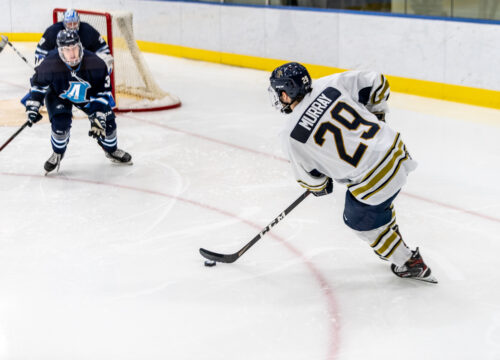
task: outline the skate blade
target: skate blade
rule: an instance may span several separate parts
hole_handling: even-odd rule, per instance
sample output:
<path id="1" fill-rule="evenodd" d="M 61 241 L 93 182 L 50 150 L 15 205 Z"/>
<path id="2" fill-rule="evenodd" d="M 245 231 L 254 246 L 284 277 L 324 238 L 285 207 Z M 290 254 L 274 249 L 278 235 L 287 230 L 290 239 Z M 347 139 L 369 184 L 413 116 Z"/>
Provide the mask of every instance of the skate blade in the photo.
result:
<path id="1" fill-rule="evenodd" d="M 118 160 L 112 159 L 109 160 L 114 164 L 126 166 L 130 166 L 133 165 L 133 162 L 131 161 L 125 163 Z"/>
<path id="2" fill-rule="evenodd" d="M 46 171 L 44 176 L 46 176 L 55 171 L 57 174 L 59 171 L 59 165 L 53 170 L 49 171 L 45 170 Z"/>
<path id="3" fill-rule="evenodd" d="M 438 284 L 438 280 L 433 276 L 429 276 L 424 278 L 422 277 L 410 277 L 406 279 L 409 279 L 414 280 L 431 283 L 434 284 Z"/>

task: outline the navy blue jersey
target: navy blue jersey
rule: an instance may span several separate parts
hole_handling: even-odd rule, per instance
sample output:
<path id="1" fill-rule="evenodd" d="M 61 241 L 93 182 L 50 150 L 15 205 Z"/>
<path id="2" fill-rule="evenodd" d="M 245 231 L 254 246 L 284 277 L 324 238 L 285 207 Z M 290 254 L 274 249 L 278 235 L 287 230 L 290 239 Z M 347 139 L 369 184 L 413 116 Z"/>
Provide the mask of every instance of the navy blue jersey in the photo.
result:
<path id="1" fill-rule="evenodd" d="M 49 91 L 65 101 L 70 102 L 86 113 L 91 114 L 97 111 L 107 112 L 111 110 L 115 105 L 111 90 L 110 79 L 105 62 L 99 57 L 88 50 L 84 50 L 82 60 L 77 67 L 72 68 L 62 61 L 57 50 L 52 50 L 48 54 L 43 62 L 35 69 L 35 73 L 31 79 L 31 99 L 42 103 L 46 95 Z"/>
<path id="2" fill-rule="evenodd" d="M 102 53 L 111 54 L 107 44 L 96 29 L 87 23 L 81 21 L 78 32 L 81 42 L 84 48 L 85 49 L 95 53 Z M 38 64 L 45 58 L 50 51 L 57 48 L 56 40 L 58 32 L 64 29 L 64 26 L 62 22 L 58 22 L 47 28 L 37 46 L 35 53 L 35 63 Z"/>

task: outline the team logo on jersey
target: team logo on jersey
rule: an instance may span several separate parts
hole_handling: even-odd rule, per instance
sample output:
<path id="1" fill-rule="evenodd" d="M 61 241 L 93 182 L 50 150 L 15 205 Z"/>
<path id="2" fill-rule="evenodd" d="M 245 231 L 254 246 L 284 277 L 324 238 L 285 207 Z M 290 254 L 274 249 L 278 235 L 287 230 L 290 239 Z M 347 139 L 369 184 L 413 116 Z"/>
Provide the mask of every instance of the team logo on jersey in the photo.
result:
<path id="1" fill-rule="evenodd" d="M 60 95 L 61 98 L 66 99 L 74 103 L 81 103 L 89 101 L 86 99 L 87 91 L 91 86 L 88 82 L 70 81 L 69 83 L 70 85 L 67 91 Z"/>

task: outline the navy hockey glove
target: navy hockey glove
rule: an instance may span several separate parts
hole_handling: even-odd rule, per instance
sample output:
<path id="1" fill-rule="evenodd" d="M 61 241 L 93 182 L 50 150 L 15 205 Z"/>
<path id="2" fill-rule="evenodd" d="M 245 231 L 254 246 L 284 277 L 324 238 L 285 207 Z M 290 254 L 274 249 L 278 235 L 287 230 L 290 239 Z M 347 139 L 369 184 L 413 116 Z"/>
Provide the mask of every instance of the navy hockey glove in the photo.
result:
<path id="1" fill-rule="evenodd" d="M 27 101 L 26 102 L 26 110 L 28 125 L 30 127 L 35 123 L 41 120 L 42 116 L 39 111 L 41 105 L 39 101 L 29 100 Z"/>
<path id="2" fill-rule="evenodd" d="M 105 137 L 106 120 L 106 116 L 104 113 L 100 112 L 95 112 L 89 116 L 89 118 L 91 125 L 88 135 L 97 139 L 97 138 L 104 139 Z"/>
<path id="3" fill-rule="evenodd" d="M 379 112 L 373 112 L 373 114 L 377 117 L 379 121 L 385 122 L 385 112 L 381 111 Z"/>
<path id="4" fill-rule="evenodd" d="M 332 193 L 333 189 L 333 182 L 331 178 L 328 178 L 327 183 L 327 184 L 324 189 L 317 191 L 312 191 L 312 194 L 318 197 Z"/>

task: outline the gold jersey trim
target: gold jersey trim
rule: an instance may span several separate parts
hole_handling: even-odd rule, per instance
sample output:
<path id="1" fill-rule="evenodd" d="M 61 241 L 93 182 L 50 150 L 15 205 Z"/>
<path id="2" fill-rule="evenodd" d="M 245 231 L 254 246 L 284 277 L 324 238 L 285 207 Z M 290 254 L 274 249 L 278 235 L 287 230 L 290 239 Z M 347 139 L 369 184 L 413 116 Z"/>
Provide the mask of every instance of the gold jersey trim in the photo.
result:
<path id="1" fill-rule="evenodd" d="M 400 138 L 399 134 L 397 134 L 396 141 L 382 160 L 378 163 L 376 167 L 369 172 L 360 183 L 349 186 L 349 191 L 356 197 L 361 197 L 361 199 L 366 199 L 372 196 L 386 186 L 398 172 L 403 161 L 408 159 L 409 155 L 404 144 Z"/>
<path id="2" fill-rule="evenodd" d="M 301 180 L 297 180 L 297 181 L 302 187 L 307 189 L 311 191 L 320 191 L 325 189 L 328 184 L 328 177 L 326 177 L 324 182 L 322 184 L 318 185 L 311 185 Z"/>

